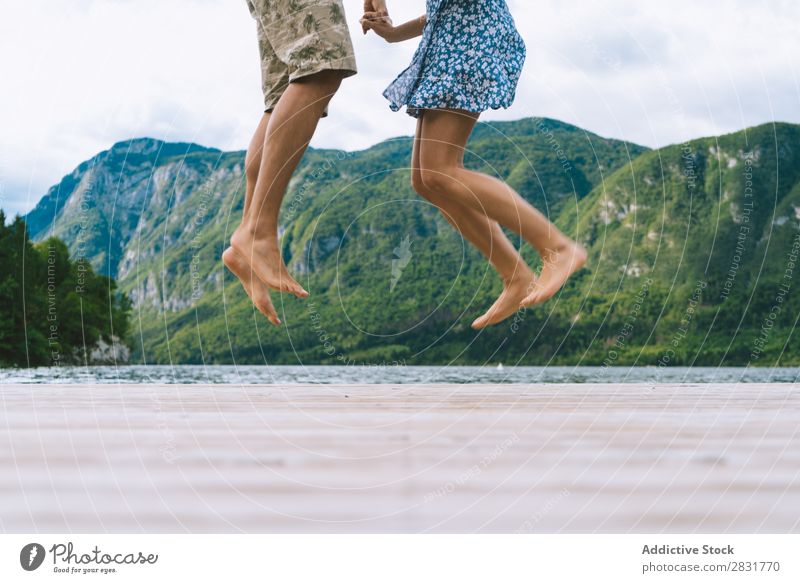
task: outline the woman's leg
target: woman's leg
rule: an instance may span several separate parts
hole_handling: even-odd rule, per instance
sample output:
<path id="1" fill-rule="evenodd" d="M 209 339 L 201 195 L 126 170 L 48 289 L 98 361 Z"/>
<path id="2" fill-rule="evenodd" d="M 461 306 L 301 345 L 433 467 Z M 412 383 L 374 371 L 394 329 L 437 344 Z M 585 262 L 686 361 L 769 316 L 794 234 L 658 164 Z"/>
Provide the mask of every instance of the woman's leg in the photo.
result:
<path id="1" fill-rule="evenodd" d="M 486 215 L 453 199 L 427 189 L 421 180 L 420 161 L 421 145 L 425 139 L 421 118 L 417 125 L 417 131 L 413 146 L 412 163 L 412 184 L 418 193 L 439 208 L 445 218 L 488 259 L 490 263 L 503 279 L 504 291 L 487 312 L 472 323 L 473 328 L 482 328 L 502 321 L 517 311 L 521 300 L 532 291 L 535 276 L 496 222 L 490 219 Z M 463 160 L 463 147 L 457 160 L 460 165 Z"/>
<path id="2" fill-rule="evenodd" d="M 427 110 L 422 119 L 422 131 L 423 139 L 420 155 L 421 181 L 426 189 L 459 202 L 489 216 L 494 220 L 516 232 L 537 249 L 543 259 L 542 273 L 535 285 L 535 290 L 522 300 L 523 307 L 550 299 L 562 286 L 570 275 L 582 267 L 586 260 L 585 250 L 558 230 L 552 223 L 504 182 L 484 174 L 466 169 L 461 162 L 464 148 L 479 115 L 462 111 L 442 110 Z"/>
<path id="3" fill-rule="evenodd" d="M 274 325 L 279 325 L 280 321 L 271 299 L 268 287 L 255 276 L 244 258 L 230 246 L 223 253 L 222 258 L 224 263 L 228 268 L 241 282 L 246 292 L 258 310 Z M 264 113 L 248 147 L 245 162 L 246 187 L 243 214 L 243 221 L 250 209 L 256 182 L 259 175 L 263 148 L 270 114 Z"/>

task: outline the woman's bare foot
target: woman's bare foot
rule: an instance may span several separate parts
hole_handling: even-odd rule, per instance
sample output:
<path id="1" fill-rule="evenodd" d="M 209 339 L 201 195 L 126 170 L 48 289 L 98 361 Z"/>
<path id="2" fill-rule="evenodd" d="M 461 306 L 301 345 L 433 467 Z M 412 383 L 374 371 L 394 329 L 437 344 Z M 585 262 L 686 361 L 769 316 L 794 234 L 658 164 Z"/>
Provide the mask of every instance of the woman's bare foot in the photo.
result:
<path id="1" fill-rule="evenodd" d="M 536 281 L 535 273 L 526 265 L 516 271 L 512 278 L 504 281 L 504 290 L 487 312 L 472 323 L 473 329 L 481 329 L 500 322 L 508 318 L 520 309 L 520 303 L 532 290 Z"/>
<path id="2" fill-rule="evenodd" d="M 270 296 L 268 287 L 252 274 L 249 265 L 233 248 L 230 247 L 223 252 L 222 258 L 225 265 L 241 282 L 247 294 L 258 310 L 275 326 L 279 326 L 281 322 L 275 309 Z"/>
<path id="3" fill-rule="evenodd" d="M 277 241 L 271 242 L 257 240 L 240 227 L 233 234 L 231 238 L 231 246 L 238 254 L 242 260 L 246 260 L 249 266 L 258 278 L 269 287 L 277 291 L 289 293 L 301 298 L 305 298 L 309 296 L 308 292 L 290 275 L 283 261 Z"/>
<path id="4" fill-rule="evenodd" d="M 540 276 L 535 285 L 535 289 L 521 302 L 521 307 L 526 307 L 546 301 L 552 297 L 566 282 L 571 275 L 583 267 L 587 259 L 586 249 L 574 241 L 569 241 L 556 249 L 552 250 L 543 258 L 544 262 Z"/>

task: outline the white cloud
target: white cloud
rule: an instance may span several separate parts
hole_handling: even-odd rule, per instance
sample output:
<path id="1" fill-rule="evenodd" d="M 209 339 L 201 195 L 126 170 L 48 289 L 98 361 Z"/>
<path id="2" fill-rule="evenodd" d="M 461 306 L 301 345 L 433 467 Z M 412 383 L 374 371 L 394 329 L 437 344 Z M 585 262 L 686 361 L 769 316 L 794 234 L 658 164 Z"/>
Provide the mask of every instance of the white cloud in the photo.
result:
<path id="1" fill-rule="evenodd" d="M 28 210 L 48 188 L 83 160 L 121 139 L 144 135 L 173 140 L 193 141 L 225 149 L 243 149 L 260 114 L 259 67 L 252 20 L 243 0 L 3 0 L 0 22 L 0 129 L 0 206 L 13 212 Z M 528 46 L 528 57 L 516 104 L 511 110 L 487 113 L 486 119 L 510 119 L 531 115 L 554 117 L 605 135 L 656 146 L 775 120 L 800 122 L 800 35 L 796 35 L 800 4 L 792 0 L 718 0 L 712 3 L 617 0 L 604 1 L 512 0 L 509 4 Z M 354 35 L 361 75 L 345 81 L 315 139 L 314 146 L 362 149 L 386 137 L 413 133 L 413 119 L 390 112 L 380 92 L 409 61 L 417 42 L 390 45 L 357 31 L 359 0 L 345 0 Z M 424 0 L 388 0 L 396 22 L 416 16 L 424 10 Z"/>

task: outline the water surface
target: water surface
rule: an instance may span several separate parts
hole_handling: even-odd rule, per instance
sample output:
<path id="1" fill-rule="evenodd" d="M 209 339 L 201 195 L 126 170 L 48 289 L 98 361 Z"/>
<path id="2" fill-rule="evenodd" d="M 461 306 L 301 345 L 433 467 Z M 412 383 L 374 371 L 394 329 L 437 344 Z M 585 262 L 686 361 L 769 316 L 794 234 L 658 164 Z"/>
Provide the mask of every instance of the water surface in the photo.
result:
<path id="1" fill-rule="evenodd" d="M 260 384 L 265 383 L 288 384 L 331 384 L 508 383 L 717 383 L 796 382 L 800 377 L 800 368 L 676 367 L 669 368 L 649 367 L 584 367 L 554 366 L 540 367 L 416 366 L 277 366 L 255 365 L 242 366 L 224 365 L 179 365 L 173 366 L 135 365 L 129 366 L 72 367 L 17 369 L 0 369 L 0 384 L 15 383 L 169 383 Z"/>

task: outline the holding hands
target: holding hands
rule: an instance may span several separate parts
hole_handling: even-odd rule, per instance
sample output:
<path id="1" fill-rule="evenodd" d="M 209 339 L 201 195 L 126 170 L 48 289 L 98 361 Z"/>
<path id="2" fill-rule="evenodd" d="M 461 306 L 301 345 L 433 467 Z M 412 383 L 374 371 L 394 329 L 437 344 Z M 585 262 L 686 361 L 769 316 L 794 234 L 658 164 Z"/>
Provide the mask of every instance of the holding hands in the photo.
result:
<path id="1" fill-rule="evenodd" d="M 374 22 L 387 24 L 391 27 L 392 22 L 389 16 L 386 6 L 385 0 L 364 0 L 364 13 L 360 21 L 363 33 L 366 34 L 371 27 L 370 24 Z"/>
<path id="2" fill-rule="evenodd" d="M 421 35 L 426 22 L 426 14 L 418 18 L 398 26 L 394 26 L 386 8 L 385 0 L 365 0 L 364 5 L 364 13 L 360 21 L 364 34 L 371 30 L 376 34 L 391 43 L 404 41 Z"/>

